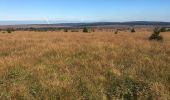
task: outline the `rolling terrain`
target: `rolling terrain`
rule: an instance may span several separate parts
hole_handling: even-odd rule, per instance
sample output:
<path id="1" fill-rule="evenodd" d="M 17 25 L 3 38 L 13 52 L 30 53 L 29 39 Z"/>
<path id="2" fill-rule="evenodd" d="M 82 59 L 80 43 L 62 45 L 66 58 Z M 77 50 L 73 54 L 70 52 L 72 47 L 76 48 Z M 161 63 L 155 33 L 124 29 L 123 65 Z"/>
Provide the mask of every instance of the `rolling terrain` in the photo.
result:
<path id="1" fill-rule="evenodd" d="M 114 32 L 98 31 L 88 33 L 78 32 L 44 32 L 22 31 L 17 31 L 10 33 L 12 34 L 0 32 L 0 99 L 5 100 L 5 99 L 22 100 L 30 100 L 34 99 L 39 100 L 107 100 L 117 99 L 134 100 L 166 100 L 170 99 L 170 32 L 164 32 L 160 34 L 164 37 L 164 41 L 149 41 L 148 38 L 151 35 L 152 31 L 144 30 L 136 30 L 136 32 L 132 33 L 128 31 L 119 31 L 116 35 Z"/>

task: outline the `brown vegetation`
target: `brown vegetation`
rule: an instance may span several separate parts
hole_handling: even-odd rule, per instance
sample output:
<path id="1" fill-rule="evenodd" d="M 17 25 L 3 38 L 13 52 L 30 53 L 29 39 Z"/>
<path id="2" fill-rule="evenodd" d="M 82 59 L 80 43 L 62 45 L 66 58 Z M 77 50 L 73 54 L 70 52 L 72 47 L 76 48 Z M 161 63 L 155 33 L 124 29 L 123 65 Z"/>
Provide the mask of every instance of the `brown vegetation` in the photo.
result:
<path id="1" fill-rule="evenodd" d="M 130 32 L 123 32 L 119 31 L 119 34 L 115 35 L 114 32 L 92 32 L 87 34 L 82 32 L 29 32 L 17 31 L 10 34 L 0 34 L 0 99 L 23 99 L 52 100 L 106 100 L 119 99 L 134 100 L 138 99 L 145 100 L 147 99 L 152 100 L 166 100 L 170 99 L 170 33 L 166 32 L 162 33 L 164 40 L 163 42 L 153 41 L 149 41 L 148 38 L 152 32 L 142 31 L 135 32 L 134 34 L 126 34 Z"/>

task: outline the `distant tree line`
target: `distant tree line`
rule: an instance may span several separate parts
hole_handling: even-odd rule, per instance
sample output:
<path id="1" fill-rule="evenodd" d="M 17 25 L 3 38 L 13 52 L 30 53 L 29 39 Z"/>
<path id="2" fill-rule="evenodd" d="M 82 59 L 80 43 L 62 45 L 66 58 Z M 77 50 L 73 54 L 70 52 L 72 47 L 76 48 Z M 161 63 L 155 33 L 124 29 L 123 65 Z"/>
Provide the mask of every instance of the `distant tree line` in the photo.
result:
<path id="1" fill-rule="evenodd" d="M 115 31 L 113 31 L 114 27 L 112 28 L 101 27 L 101 28 L 85 27 L 60 27 L 62 28 L 56 27 L 42 27 L 38 28 L 34 27 L 30 27 L 28 28 L 12 28 L 0 29 L 0 32 L 4 32 L 4 31 L 8 33 L 11 33 L 15 31 L 30 31 L 41 32 L 54 31 L 58 32 L 56 31 L 71 32 L 81 32 L 79 31 L 86 33 L 91 32 L 95 32 L 95 28 L 96 29 L 100 31 L 106 31 L 110 30 L 111 32 L 115 32 L 116 35 L 119 31 L 130 30 L 130 32 L 134 33 L 135 32 L 136 32 L 135 28 L 119 28 Z M 170 27 L 161 27 L 159 31 L 161 32 L 165 32 L 170 31 Z"/>

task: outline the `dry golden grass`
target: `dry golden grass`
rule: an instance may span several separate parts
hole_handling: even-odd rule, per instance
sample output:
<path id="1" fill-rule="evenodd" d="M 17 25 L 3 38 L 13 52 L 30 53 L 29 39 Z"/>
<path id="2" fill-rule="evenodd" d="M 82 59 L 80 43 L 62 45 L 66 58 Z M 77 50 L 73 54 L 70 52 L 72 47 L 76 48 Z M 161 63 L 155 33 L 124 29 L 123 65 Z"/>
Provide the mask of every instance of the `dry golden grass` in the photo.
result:
<path id="1" fill-rule="evenodd" d="M 138 30 L 136 33 L 124 32 L 119 32 L 118 34 L 114 34 L 114 32 L 96 32 L 92 33 L 70 32 L 28 32 L 18 31 L 11 34 L 0 34 L 0 99 L 24 99 L 32 100 L 30 99 L 68 100 L 104 100 L 119 99 L 134 100 L 139 99 L 143 100 L 147 99 L 166 100 L 170 99 L 170 32 L 161 33 L 164 38 L 164 42 L 153 41 L 149 41 L 148 38 L 152 32 Z"/>

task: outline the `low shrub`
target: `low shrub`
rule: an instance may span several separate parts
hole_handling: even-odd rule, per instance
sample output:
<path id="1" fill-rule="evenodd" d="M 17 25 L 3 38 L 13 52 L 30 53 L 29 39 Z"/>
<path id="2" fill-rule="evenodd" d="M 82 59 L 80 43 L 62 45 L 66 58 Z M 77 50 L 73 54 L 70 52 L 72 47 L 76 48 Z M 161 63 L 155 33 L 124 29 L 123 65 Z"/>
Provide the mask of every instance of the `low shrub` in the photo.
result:
<path id="1" fill-rule="evenodd" d="M 131 30 L 131 34 L 132 33 L 136 32 L 134 28 L 132 28 Z"/>
<path id="2" fill-rule="evenodd" d="M 7 33 L 11 33 L 15 31 L 13 28 L 10 28 L 6 29 Z"/>
<path id="3" fill-rule="evenodd" d="M 74 29 L 72 29 L 71 32 L 80 32 L 78 30 Z"/>
<path id="4" fill-rule="evenodd" d="M 84 27 L 83 30 L 84 33 L 88 33 L 88 28 L 86 27 Z"/>
<path id="5" fill-rule="evenodd" d="M 68 32 L 68 29 L 64 29 L 64 32 Z"/>
<path id="6" fill-rule="evenodd" d="M 163 40 L 163 38 L 160 34 L 160 29 L 159 28 L 155 28 L 152 34 L 149 38 L 149 40 L 159 40 L 157 41 L 162 40 Z"/>
<path id="7" fill-rule="evenodd" d="M 166 32 L 166 28 L 164 27 L 163 26 L 160 30 L 160 32 Z"/>
<path id="8" fill-rule="evenodd" d="M 119 31 L 117 30 L 116 29 L 115 34 L 118 34 Z"/>

